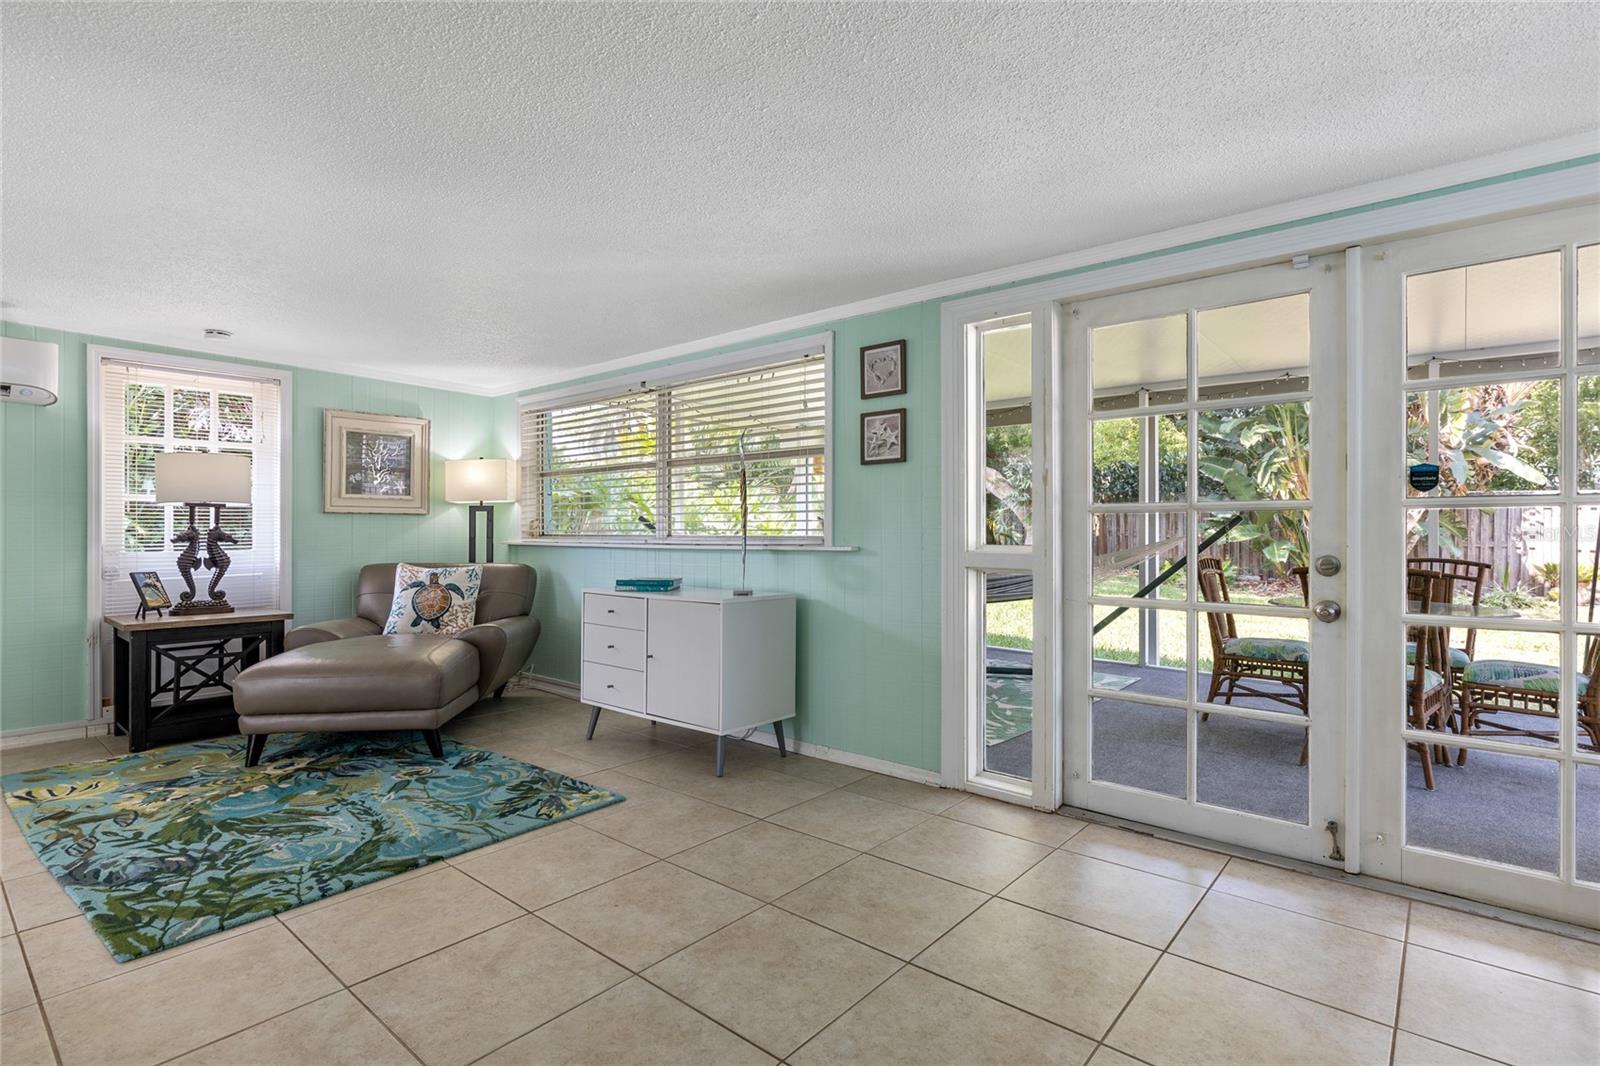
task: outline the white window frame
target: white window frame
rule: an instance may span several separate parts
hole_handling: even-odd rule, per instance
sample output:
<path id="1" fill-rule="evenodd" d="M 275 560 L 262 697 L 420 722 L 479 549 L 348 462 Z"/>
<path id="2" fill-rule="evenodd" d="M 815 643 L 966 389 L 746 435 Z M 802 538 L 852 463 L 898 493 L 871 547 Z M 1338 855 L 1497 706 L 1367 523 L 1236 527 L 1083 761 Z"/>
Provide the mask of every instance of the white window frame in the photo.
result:
<path id="1" fill-rule="evenodd" d="M 91 722 L 110 719 L 110 709 L 102 705 L 108 691 L 103 683 L 108 644 L 103 635 L 103 537 L 101 448 L 103 443 L 101 399 L 104 363 L 131 363 L 156 368 L 252 382 L 274 381 L 279 387 L 279 551 L 278 600 L 281 610 L 292 611 L 293 441 L 293 375 L 289 370 L 116 347 L 91 343 L 87 346 L 85 385 L 88 542 L 86 556 L 87 597 L 85 671 L 89 705 L 87 717 Z"/>
<path id="2" fill-rule="evenodd" d="M 532 409 L 536 410 L 578 405 L 635 391 L 663 389 L 820 353 L 823 364 L 823 532 L 822 539 L 750 537 L 750 547 L 768 550 L 834 550 L 835 468 L 833 382 L 835 369 L 833 333 L 828 331 L 680 363 L 636 379 L 615 377 L 570 388 L 529 393 L 518 397 L 519 441 L 521 420 Z M 670 534 L 670 523 L 663 523 L 655 535 L 543 535 L 510 540 L 512 544 L 547 546 L 622 546 L 651 549 L 670 548 L 738 548 L 739 536 L 687 536 Z M 657 491 L 664 491 L 661 483 L 664 458 L 658 456 Z M 526 529 L 518 501 L 517 530 Z"/>

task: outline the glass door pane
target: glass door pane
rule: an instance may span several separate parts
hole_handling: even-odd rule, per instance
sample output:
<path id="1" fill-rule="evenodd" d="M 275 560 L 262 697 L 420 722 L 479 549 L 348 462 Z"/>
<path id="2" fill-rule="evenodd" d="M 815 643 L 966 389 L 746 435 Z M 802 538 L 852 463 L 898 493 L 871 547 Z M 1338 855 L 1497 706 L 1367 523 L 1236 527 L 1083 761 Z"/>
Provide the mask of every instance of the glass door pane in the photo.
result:
<path id="1" fill-rule="evenodd" d="M 1034 600 L 1031 573 L 995 571 L 984 573 L 983 766 L 985 770 L 1025 780 L 1032 778 L 1032 759 L 1034 700 Z"/>

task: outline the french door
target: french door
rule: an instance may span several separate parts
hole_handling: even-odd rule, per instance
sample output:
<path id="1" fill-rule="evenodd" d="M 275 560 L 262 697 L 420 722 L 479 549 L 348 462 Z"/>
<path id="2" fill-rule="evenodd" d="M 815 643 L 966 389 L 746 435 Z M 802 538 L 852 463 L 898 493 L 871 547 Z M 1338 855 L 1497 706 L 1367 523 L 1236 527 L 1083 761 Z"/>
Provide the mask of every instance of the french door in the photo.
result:
<path id="1" fill-rule="evenodd" d="M 1307 860 L 1342 861 L 1345 782 L 1346 684 L 1344 622 L 1346 531 L 1346 397 L 1343 254 L 1266 267 L 1066 304 L 1060 317 L 1061 673 L 1065 800 L 1069 804 Z"/>
<path id="2" fill-rule="evenodd" d="M 1592 207 L 1498 222 L 1363 250 L 1364 368 L 1356 426 L 1362 468 L 1383 473 L 1365 491 L 1358 541 L 1372 609 L 1362 649 L 1364 872 L 1589 925 L 1600 925 L 1600 690 L 1593 676 L 1600 665 L 1600 271 L 1600 224 Z M 1440 634 L 1447 649 L 1421 665 L 1438 684 L 1440 720 L 1423 722 L 1399 713 L 1392 697 L 1417 679 L 1416 633 Z M 1404 594 L 1419 569 L 1451 572 L 1444 611 Z"/>

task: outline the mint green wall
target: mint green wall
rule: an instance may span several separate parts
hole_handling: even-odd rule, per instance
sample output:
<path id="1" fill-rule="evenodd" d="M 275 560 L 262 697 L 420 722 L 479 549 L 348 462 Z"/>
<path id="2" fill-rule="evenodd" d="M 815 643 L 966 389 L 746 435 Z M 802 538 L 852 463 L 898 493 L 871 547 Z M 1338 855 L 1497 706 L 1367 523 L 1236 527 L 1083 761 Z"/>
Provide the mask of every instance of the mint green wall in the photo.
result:
<path id="1" fill-rule="evenodd" d="M 292 478 L 292 597 L 298 623 L 350 613 L 355 573 L 364 561 L 464 559 L 467 533 L 465 508 L 443 502 L 443 461 L 448 458 L 515 455 L 515 403 L 511 398 L 494 399 L 300 368 L 287 368 L 293 381 Z M 0 403 L 0 474 L 0 556 L 6 590 L 0 618 L 0 730 L 75 723 L 87 716 L 85 629 L 87 497 L 86 352 L 90 343 L 240 363 L 246 361 L 3 322 L 3 334 L 60 344 L 60 402 L 47 408 Z M 322 410 L 327 407 L 430 418 L 433 508 L 423 516 L 333 515 L 322 511 Z M 513 527 L 509 507 L 496 517 L 501 540 Z"/>
<path id="2" fill-rule="evenodd" d="M 800 739 L 905 765 L 939 769 L 940 644 L 940 430 L 939 305 L 932 301 L 768 338 L 724 351 L 832 329 L 833 542 L 861 548 L 857 553 L 751 552 L 749 584 L 756 589 L 789 591 L 798 595 L 798 714 L 792 730 Z M 740 583 L 737 551 L 513 546 L 511 556 L 538 567 L 540 578 L 536 609 L 544 628 L 531 665 L 536 673 L 576 683 L 580 664 L 580 590 L 605 585 L 624 575 L 678 576 L 691 585 L 734 587 Z M 907 339 L 908 394 L 869 401 L 859 400 L 859 347 L 900 338 Z M 907 463 L 863 468 L 859 462 L 859 416 L 863 411 L 903 407 L 908 411 Z"/>

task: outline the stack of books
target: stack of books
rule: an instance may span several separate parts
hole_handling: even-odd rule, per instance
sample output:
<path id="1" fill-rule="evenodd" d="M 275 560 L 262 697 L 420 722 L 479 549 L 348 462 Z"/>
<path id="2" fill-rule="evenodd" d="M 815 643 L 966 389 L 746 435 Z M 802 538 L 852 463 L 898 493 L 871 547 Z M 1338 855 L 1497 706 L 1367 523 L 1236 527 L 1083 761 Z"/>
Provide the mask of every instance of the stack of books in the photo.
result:
<path id="1" fill-rule="evenodd" d="M 616 580 L 615 587 L 617 591 L 652 592 L 664 592 L 676 590 L 681 587 L 681 578 L 621 578 Z"/>

